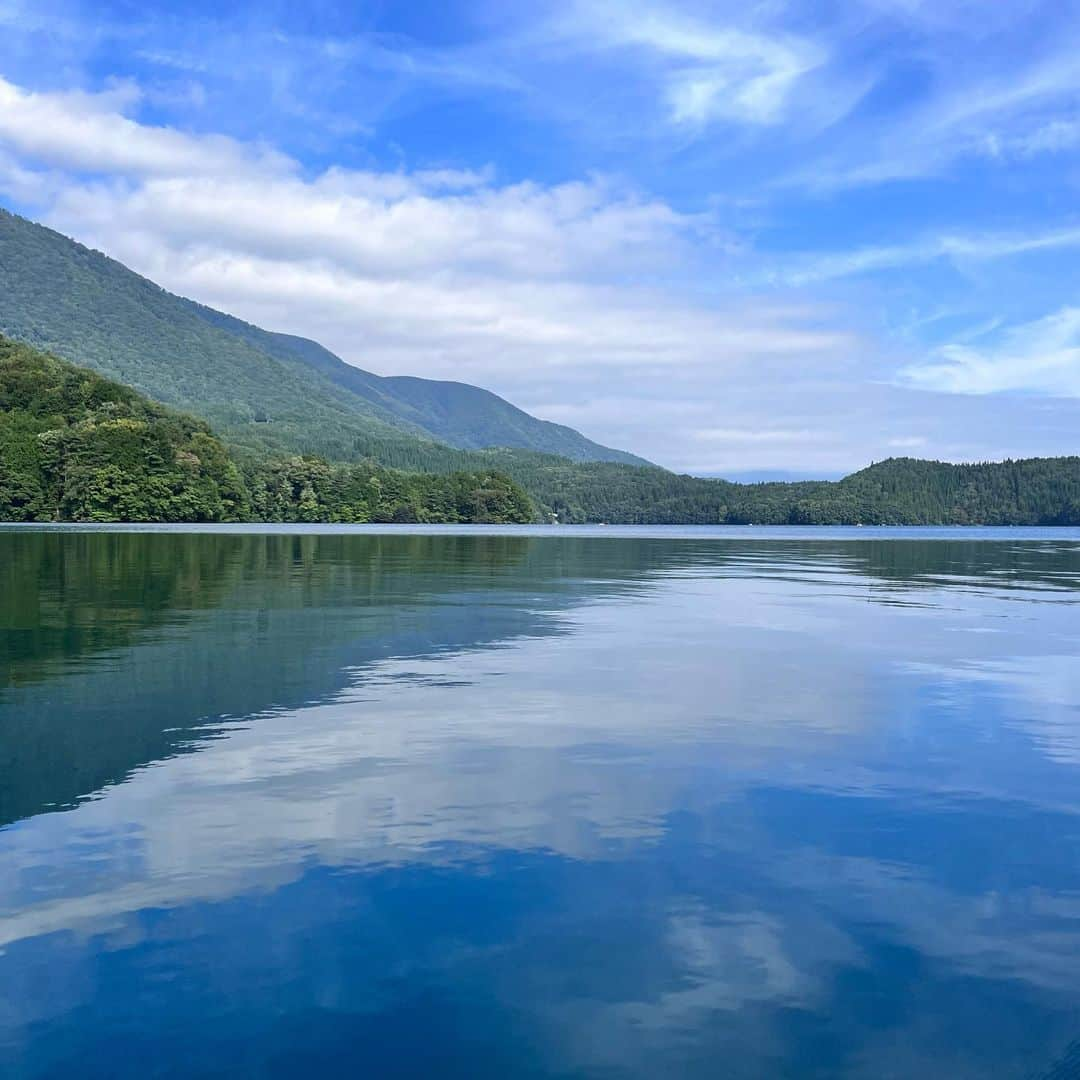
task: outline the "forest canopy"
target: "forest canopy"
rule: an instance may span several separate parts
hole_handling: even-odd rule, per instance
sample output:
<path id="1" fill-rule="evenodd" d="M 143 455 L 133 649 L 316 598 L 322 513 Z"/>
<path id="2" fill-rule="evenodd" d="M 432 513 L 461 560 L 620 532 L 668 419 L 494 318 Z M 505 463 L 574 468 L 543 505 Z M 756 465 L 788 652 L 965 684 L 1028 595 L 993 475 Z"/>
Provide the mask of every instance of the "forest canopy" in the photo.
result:
<path id="1" fill-rule="evenodd" d="M 980 464 L 955 464 L 902 458 L 890 459 L 836 481 L 742 484 L 675 474 L 656 468 L 637 468 L 611 463 L 574 463 L 548 456 L 492 451 L 492 465 L 520 482 L 548 518 L 565 523 L 601 522 L 623 524 L 832 525 L 1080 525 L 1080 457 L 1033 459 Z"/>
<path id="2" fill-rule="evenodd" d="M 530 500 L 517 484 L 496 472 L 427 474 L 406 473 L 369 463 L 336 466 L 310 456 L 265 461 L 249 455 L 239 462 L 203 421 L 166 409 L 130 388 L 0 336 L 0 521 L 162 522 L 295 521 L 320 522 L 528 522 L 536 516 Z"/>

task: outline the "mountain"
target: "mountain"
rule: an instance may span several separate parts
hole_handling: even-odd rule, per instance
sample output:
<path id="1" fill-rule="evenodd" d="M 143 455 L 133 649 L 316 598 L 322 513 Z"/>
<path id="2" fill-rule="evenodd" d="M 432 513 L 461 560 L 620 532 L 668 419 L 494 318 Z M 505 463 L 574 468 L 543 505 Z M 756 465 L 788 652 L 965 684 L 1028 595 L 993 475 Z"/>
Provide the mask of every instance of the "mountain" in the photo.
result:
<path id="1" fill-rule="evenodd" d="M 349 364 L 316 342 L 302 337 L 267 331 L 192 301 L 185 302 L 202 318 L 285 363 L 303 362 L 335 384 L 367 401 L 372 409 L 396 422 L 411 425 L 442 442 L 463 449 L 510 447 L 557 455 L 576 461 L 608 461 L 645 466 L 652 464 L 634 454 L 601 446 L 569 427 L 534 417 L 491 392 L 469 384 L 404 376 L 378 376 Z"/>
<path id="2" fill-rule="evenodd" d="M 537 419 L 487 391 L 466 384 L 402 377 L 381 377 L 353 367 L 313 341 L 267 331 L 167 292 L 111 258 L 0 208 L 0 332 L 121 381 L 149 397 L 209 420 L 228 441 L 257 451 L 315 453 L 334 460 L 355 461 L 369 456 L 387 465 L 437 471 L 457 464 L 445 447 L 464 449 L 501 446 L 561 455 L 576 460 L 648 464 L 630 454 L 598 445 L 570 428 Z"/>
<path id="3" fill-rule="evenodd" d="M 525 491 L 481 462 L 477 472 L 405 473 L 371 463 L 331 464 L 311 457 L 236 462 L 205 422 L 173 411 L 112 380 L 0 336 L 0 521 L 95 521 L 206 522 L 229 521 L 517 523 L 533 521 L 536 513 Z"/>

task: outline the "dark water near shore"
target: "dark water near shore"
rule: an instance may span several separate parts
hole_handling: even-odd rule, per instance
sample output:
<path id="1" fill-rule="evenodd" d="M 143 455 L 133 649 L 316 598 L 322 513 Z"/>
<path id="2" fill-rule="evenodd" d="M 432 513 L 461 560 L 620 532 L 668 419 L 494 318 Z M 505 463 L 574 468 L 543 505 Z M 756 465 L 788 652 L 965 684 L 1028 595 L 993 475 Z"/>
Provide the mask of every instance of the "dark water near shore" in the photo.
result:
<path id="1" fill-rule="evenodd" d="M 609 530 L 514 532 L 86 531 L 0 530 L 0 1077 L 47 1077 L 878 1078 L 1074 1078 L 1080 1075 L 1080 545 L 1073 532 L 742 532 Z"/>

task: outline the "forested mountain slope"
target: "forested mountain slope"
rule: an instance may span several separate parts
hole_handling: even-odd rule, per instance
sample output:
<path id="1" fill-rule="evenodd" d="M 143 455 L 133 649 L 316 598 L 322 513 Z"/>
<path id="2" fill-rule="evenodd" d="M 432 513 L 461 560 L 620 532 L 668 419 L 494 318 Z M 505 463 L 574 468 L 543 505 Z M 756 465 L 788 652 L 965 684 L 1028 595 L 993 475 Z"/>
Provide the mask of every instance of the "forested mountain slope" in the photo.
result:
<path id="1" fill-rule="evenodd" d="M 415 474 L 388 469 L 371 462 L 335 465 L 312 457 L 234 459 L 204 422 L 175 413 L 119 384 L 0 337 L 0 520 L 90 520 L 211 521 L 215 520 L 493 522 L 557 521 L 671 524 L 903 524 L 1080 525 L 1080 457 L 968 465 L 892 458 L 836 482 L 737 484 L 612 463 L 578 463 L 554 456 L 511 450 L 445 451 L 457 468 Z"/>
<path id="2" fill-rule="evenodd" d="M 111 259 L 53 231 L 0 209 L 0 332 L 121 381 L 152 398 L 207 419 L 230 441 L 256 450 L 315 453 L 339 461 L 355 461 L 369 457 L 391 466 L 438 470 L 453 467 L 439 443 L 461 448 L 507 446 L 563 454 L 578 460 L 641 461 L 631 455 L 599 446 L 571 429 L 536 419 L 484 390 L 462 384 L 379 377 L 352 367 L 314 342 L 263 330 L 169 293 Z"/>
<path id="3" fill-rule="evenodd" d="M 638 465 L 651 464 L 630 453 L 601 446 L 568 426 L 538 419 L 487 390 L 466 383 L 401 376 L 379 376 L 348 364 L 318 343 L 301 337 L 266 331 L 238 319 L 188 301 L 195 313 L 285 362 L 299 360 L 332 381 L 370 403 L 379 414 L 415 426 L 428 435 L 457 448 L 509 447 L 554 454 L 576 461 L 608 461 Z"/>

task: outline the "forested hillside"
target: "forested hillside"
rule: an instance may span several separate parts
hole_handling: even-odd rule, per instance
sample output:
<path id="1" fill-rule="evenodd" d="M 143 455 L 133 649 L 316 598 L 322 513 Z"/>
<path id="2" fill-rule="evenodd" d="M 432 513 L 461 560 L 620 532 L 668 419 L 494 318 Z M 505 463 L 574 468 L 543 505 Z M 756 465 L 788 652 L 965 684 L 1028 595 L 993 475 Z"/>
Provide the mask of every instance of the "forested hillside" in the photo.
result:
<path id="1" fill-rule="evenodd" d="M 404 376 L 379 376 L 348 364 L 316 342 L 291 335 L 266 331 L 233 317 L 188 301 L 189 306 L 202 318 L 246 340 L 268 354 L 287 362 L 301 361 L 337 385 L 357 395 L 398 422 L 410 423 L 441 442 L 463 449 L 509 447 L 558 455 L 576 461 L 608 461 L 639 465 L 651 464 L 635 455 L 599 445 L 567 426 L 537 419 L 489 391 L 469 384 Z"/>
<path id="2" fill-rule="evenodd" d="M 528 522 L 536 512 L 518 485 L 487 468 L 475 473 L 414 474 L 388 469 L 372 463 L 332 465 L 312 457 L 236 461 L 205 422 L 172 411 L 109 379 L 0 337 L 0 521 L 134 521 L 157 522 L 272 521 Z"/>
<path id="3" fill-rule="evenodd" d="M 794 516 L 805 513 L 826 524 L 832 519 L 860 520 L 866 523 L 958 524 L 1017 525 L 1023 524 L 1080 525 L 1080 456 L 959 465 L 903 458 L 888 460 L 849 476 L 813 497 L 804 511 L 796 504 Z"/>
<path id="4" fill-rule="evenodd" d="M 260 454 L 314 453 L 338 461 L 374 460 L 391 467 L 444 471 L 458 464 L 446 446 L 468 449 L 495 445 L 558 453 L 579 460 L 613 460 L 640 464 L 635 456 L 600 446 L 572 429 L 538 420 L 488 392 L 465 384 L 380 377 L 352 367 L 313 341 L 265 331 L 169 293 L 111 259 L 53 231 L 0 209 L 0 333 L 115 378 L 156 400 L 206 419 L 227 441 Z"/>
<path id="5" fill-rule="evenodd" d="M 490 453 L 490 466 L 510 475 L 528 490 L 543 513 L 565 523 L 662 524 L 853 525 L 899 524 L 922 525 L 1080 525 L 1080 457 L 1040 459 L 969 465 L 899 459 L 888 460 L 834 482 L 740 484 L 673 474 L 654 468 L 635 468 L 607 463 L 577 464 L 546 456 Z"/>

